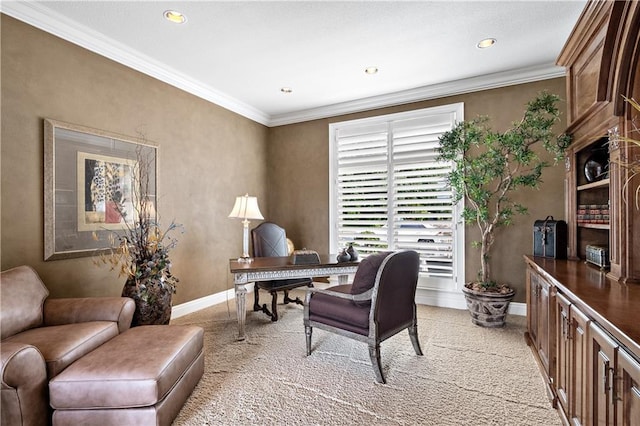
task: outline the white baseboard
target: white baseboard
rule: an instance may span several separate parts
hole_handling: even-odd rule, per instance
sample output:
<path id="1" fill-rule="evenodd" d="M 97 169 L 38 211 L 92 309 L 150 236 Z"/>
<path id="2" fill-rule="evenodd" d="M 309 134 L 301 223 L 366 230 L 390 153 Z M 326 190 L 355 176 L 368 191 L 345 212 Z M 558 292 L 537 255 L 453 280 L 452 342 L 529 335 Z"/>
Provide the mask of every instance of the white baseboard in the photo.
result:
<path id="1" fill-rule="evenodd" d="M 416 303 L 425 305 L 456 309 L 467 309 L 466 302 L 463 294 L 458 292 L 450 292 L 440 291 L 418 288 L 416 292 Z M 526 304 L 519 302 L 511 302 L 509 305 L 508 314 L 522 316 L 526 316 Z"/>
<path id="2" fill-rule="evenodd" d="M 217 293 L 197 299 L 177 305 L 173 306 L 171 318 L 177 318 L 221 303 L 225 303 L 229 300 L 235 299 L 235 289 L 232 288 L 222 292 Z M 248 294 L 253 292 L 253 285 L 246 286 Z"/>
<path id="3" fill-rule="evenodd" d="M 416 303 L 425 305 L 456 309 L 467 309 L 463 293 L 448 292 L 438 291 L 418 288 L 416 292 Z M 228 289 L 228 290 L 177 305 L 172 307 L 172 318 L 177 318 L 212 306 L 235 298 L 235 289 Z M 526 304 L 519 302 L 510 302 L 508 313 L 512 315 L 526 316 Z M 332 284 L 314 282 L 314 286 L 321 288 L 328 288 Z M 247 293 L 253 293 L 253 286 L 247 286 Z"/>

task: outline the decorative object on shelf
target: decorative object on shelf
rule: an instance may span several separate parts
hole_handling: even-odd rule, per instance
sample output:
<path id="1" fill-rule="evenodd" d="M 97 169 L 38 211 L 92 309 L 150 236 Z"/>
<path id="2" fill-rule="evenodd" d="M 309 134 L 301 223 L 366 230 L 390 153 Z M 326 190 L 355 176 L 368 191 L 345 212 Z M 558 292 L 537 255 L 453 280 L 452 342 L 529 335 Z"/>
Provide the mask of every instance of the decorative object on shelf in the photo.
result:
<path id="1" fill-rule="evenodd" d="M 584 173 L 585 177 L 588 182 L 594 182 L 603 179 L 605 176 L 605 167 L 595 156 L 591 156 L 585 163 L 584 169 Z"/>
<path id="2" fill-rule="evenodd" d="M 609 260 L 609 253 L 608 248 L 594 245 L 586 245 L 586 262 L 599 266 L 601 270 L 608 269 L 610 265 Z"/>
<path id="3" fill-rule="evenodd" d="M 610 213 L 609 204 L 580 204 L 577 209 L 576 220 L 578 224 L 610 224 Z"/>
<path id="4" fill-rule="evenodd" d="M 538 220 L 534 221 L 533 230 L 533 255 L 561 259 L 566 259 L 567 255 L 567 225 L 565 221 L 559 220 L 554 220 L 553 216 L 548 216 L 543 220 Z"/>
<path id="5" fill-rule="evenodd" d="M 149 197 L 149 174 L 155 163 L 155 156 L 151 157 L 138 148 L 136 162 L 132 176 L 131 183 L 134 211 L 133 223 L 125 221 L 126 229 L 122 232 L 113 231 L 110 237 L 111 248 L 110 253 L 101 255 L 99 263 L 111 265 L 112 270 L 118 268 L 120 276 L 125 275 L 127 279 L 122 291 L 122 296 L 133 298 L 136 306 L 131 326 L 157 324 L 168 324 L 171 316 L 172 296 L 176 291 L 176 286 L 179 281 L 171 272 L 171 264 L 168 254 L 177 244 L 177 239 L 170 235 L 175 231 L 182 231 L 182 226 L 173 222 L 163 231 L 158 222 L 154 204 Z M 117 211 L 124 216 L 127 214 L 116 206 Z"/>
<path id="6" fill-rule="evenodd" d="M 346 250 L 350 257 L 350 261 L 356 261 L 359 259 L 359 255 L 358 251 L 354 248 L 352 243 L 350 243 L 347 249 L 348 250 Z"/>
<path id="7" fill-rule="evenodd" d="M 341 252 L 337 255 L 337 261 L 341 263 L 344 262 L 348 262 L 351 260 L 351 256 L 347 252 L 347 248 L 343 248 Z"/>
<path id="8" fill-rule="evenodd" d="M 540 158 L 534 148 L 539 145 L 554 155 L 556 162 L 562 159 L 571 139 L 567 135 L 553 136 L 552 127 L 559 121 L 560 113 L 556 105 L 560 98 L 544 91 L 528 103 L 524 117 L 505 132 L 496 132 L 490 129 L 487 117 L 479 117 L 473 120 L 460 122 L 440 137 L 440 161 L 451 162 L 453 166 L 448 178 L 448 184 L 454 191 L 453 204 L 465 198 L 467 202 L 461 216 L 467 224 L 477 224 L 482 240 L 472 242 L 473 246 L 480 249 L 480 268 L 477 281 L 465 284 L 465 296 L 474 324 L 490 327 L 504 326 L 504 317 L 494 317 L 495 305 L 485 301 L 493 296 L 499 298 L 498 305 L 508 304 L 515 294 L 515 290 L 504 284 L 498 284 L 490 274 L 490 250 L 496 241 L 496 229 L 511 224 L 515 214 L 527 213 L 526 207 L 513 201 L 510 196 L 514 191 L 537 186 L 541 181 L 542 170 L 550 164 Z M 483 298 L 476 298 L 479 293 Z"/>
<path id="9" fill-rule="evenodd" d="M 249 237 L 249 229 L 250 219 L 255 220 L 253 219 L 262 220 L 264 218 L 259 209 L 256 197 L 249 196 L 248 193 L 243 196 L 236 197 L 236 200 L 232 210 L 228 217 L 233 218 L 242 219 L 243 229 L 243 255 L 237 260 L 240 262 L 250 263 L 253 259 L 248 255 Z"/>
<path id="10" fill-rule="evenodd" d="M 591 152 L 584 165 L 584 176 L 589 183 L 598 181 L 607 178 L 609 174 L 609 143 L 607 142 L 599 146 L 591 149 Z"/>

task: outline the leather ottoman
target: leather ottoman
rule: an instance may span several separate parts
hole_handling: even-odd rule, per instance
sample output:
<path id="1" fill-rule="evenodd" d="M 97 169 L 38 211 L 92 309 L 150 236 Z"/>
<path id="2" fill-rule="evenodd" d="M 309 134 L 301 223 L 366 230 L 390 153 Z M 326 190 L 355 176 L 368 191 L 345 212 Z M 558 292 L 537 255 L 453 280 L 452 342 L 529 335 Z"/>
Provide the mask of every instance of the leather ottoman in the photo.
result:
<path id="1" fill-rule="evenodd" d="M 81 424 L 104 425 L 170 425 L 202 376 L 204 369 L 203 342 L 203 329 L 195 326 L 153 325 L 132 328 L 117 336 L 75 362 L 49 382 L 51 407 L 55 410 L 53 414 L 53 425 L 77 425 Z"/>

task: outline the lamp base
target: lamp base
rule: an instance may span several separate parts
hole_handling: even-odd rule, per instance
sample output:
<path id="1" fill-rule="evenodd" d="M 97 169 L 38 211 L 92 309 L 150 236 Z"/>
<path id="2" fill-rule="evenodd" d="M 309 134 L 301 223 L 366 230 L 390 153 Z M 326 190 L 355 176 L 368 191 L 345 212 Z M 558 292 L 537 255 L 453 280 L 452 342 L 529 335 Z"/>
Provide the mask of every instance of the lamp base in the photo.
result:
<path id="1" fill-rule="evenodd" d="M 249 257 L 243 257 L 245 256 L 238 258 L 237 261 L 241 263 L 249 263 L 253 262 L 253 258 Z"/>

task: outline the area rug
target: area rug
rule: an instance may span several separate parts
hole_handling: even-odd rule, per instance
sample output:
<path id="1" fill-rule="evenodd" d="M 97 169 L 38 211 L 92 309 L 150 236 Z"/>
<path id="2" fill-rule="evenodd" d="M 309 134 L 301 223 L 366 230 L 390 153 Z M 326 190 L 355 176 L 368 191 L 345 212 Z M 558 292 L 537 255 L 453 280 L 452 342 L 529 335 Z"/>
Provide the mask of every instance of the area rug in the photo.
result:
<path id="1" fill-rule="evenodd" d="M 524 341 L 525 317 L 509 316 L 504 329 L 487 329 L 472 325 L 467 311 L 423 306 L 418 306 L 418 332 L 424 356 L 416 356 L 406 331 L 381 343 L 382 366 L 388 384 L 377 384 L 365 344 L 317 329 L 313 331 L 312 354 L 306 357 L 301 305 L 278 305 L 280 319 L 274 323 L 261 312 L 248 312 L 246 326 L 247 340 L 236 342 L 237 328 L 234 300 L 225 303 L 173 320 L 171 324 L 196 324 L 205 329 L 205 371 L 201 380 L 175 420 L 174 425 L 503 425 L 560 425 L 560 418 L 546 397 L 543 381 L 532 353 Z"/>

